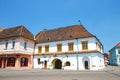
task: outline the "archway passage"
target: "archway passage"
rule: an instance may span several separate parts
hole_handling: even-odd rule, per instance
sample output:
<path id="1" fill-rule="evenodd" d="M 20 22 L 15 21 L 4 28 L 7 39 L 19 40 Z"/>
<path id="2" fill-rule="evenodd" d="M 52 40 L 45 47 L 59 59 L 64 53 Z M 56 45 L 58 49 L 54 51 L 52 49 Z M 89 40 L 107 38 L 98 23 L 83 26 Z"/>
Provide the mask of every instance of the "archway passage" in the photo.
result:
<path id="1" fill-rule="evenodd" d="M 57 59 L 54 61 L 54 69 L 62 69 L 62 64 L 61 60 Z"/>
<path id="2" fill-rule="evenodd" d="M 85 61 L 84 65 L 85 63 L 85 69 L 88 69 L 88 61 Z"/>

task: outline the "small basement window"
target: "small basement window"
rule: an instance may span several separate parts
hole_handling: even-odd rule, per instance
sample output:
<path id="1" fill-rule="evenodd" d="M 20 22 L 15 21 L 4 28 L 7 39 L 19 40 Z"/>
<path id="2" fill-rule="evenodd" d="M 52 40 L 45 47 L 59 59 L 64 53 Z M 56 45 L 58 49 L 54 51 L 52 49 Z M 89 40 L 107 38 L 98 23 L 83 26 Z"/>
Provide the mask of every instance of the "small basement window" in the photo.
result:
<path id="1" fill-rule="evenodd" d="M 70 62 L 68 60 L 65 64 L 65 66 L 70 66 Z"/>

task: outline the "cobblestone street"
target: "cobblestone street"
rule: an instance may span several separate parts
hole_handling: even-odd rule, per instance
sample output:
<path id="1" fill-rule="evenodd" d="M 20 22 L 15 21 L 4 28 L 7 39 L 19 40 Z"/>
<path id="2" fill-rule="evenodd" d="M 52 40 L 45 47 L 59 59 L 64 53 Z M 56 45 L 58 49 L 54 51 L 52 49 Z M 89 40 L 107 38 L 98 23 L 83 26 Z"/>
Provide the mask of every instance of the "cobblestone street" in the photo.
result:
<path id="1" fill-rule="evenodd" d="M 103 70 L 99 71 L 73 71 L 67 70 L 69 71 L 63 70 L 42 70 L 38 69 L 24 70 L 14 70 L 4 69 L 0 69 L 0 80 L 120 80 L 120 67 L 113 66 L 109 66 Z"/>

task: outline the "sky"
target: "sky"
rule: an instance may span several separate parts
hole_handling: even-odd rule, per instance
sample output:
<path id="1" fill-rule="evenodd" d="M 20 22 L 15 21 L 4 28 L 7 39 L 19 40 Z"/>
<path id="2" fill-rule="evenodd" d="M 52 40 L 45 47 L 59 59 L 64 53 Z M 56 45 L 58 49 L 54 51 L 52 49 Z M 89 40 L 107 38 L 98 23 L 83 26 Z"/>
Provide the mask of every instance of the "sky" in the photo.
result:
<path id="1" fill-rule="evenodd" d="M 46 30 L 57 28 L 64 27 L 72 25 L 80 24 L 79 21 L 80 20 L 82 25 L 91 33 L 97 37 L 103 45 L 104 47 L 104 52 L 106 53 L 118 43 L 120 42 L 120 0 L 0 0 L 0 28 L 8 28 L 16 26 L 23 25 L 35 35 L 39 32 L 45 29 L 48 29 Z"/>

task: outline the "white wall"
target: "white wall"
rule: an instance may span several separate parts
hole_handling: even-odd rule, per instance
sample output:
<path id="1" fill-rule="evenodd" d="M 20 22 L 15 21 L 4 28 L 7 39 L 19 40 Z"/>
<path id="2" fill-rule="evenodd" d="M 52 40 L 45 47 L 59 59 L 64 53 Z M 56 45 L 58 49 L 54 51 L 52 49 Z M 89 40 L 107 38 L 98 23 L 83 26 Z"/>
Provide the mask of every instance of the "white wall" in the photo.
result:
<path id="1" fill-rule="evenodd" d="M 80 70 L 85 70 L 84 63 L 87 60 L 89 63 L 89 70 L 98 70 L 103 68 L 104 66 L 104 59 L 102 53 L 101 55 L 102 51 L 101 49 L 101 53 L 92 53 L 88 51 L 91 51 L 98 50 L 96 46 L 96 43 L 97 41 L 99 44 L 101 46 L 99 42 L 96 38 L 92 37 L 93 38 L 86 38 L 78 39 L 70 40 L 60 41 L 52 42 L 44 43 L 40 43 L 36 44 L 35 49 L 35 54 L 38 54 L 38 46 L 42 46 L 42 52 L 41 54 L 43 53 L 45 57 L 44 59 L 43 55 L 37 55 L 34 57 L 34 68 L 44 68 L 44 62 L 46 59 L 48 66 L 47 64 L 47 68 L 52 69 L 53 69 L 52 62 L 54 59 L 58 59 L 62 61 L 62 68 L 65 69 L 73 70 L 77 70 L 77 68 Z M 82 51 L 82 41 L 88 41 L 88 50 L 86 50 L 90 53 L 78 53 L 78 64 L 77 61 L 76 53 L 74 53 L 74 52 L 75 52 L 80 51 Z M 69 42 L 74 42 L 74 49 L 73 54 L 67 53 L 68 51 L 68 43 L 71 43 Z M 65 53 L 58 54 L 57 53 L 57 44 L 62 44 L 62 52 L 64 52 Z M 49 53 L 48 52 L 46 56 L 45 54 L 45 45 L 49 45 Z M 64 65 L 66 61 L 69 61 L 71 64 L 71 66 L 64 66 Z M 43 64 L 38 65 L 38 61 L 37 60 L 39 57 L 42 63 L 43 61 Z M 52 56 L 52 54 L 48 54 L 51 53 L 56 53 L 57 56 L 55 57 Z M 66 51 L 67 54 L 65 54 Z M 65 56 L 67 55 L 68 57 Z"/>
<path id="2" fill-rule="evenodd" d="M 48 66 L 47 64 L 47 68 L 49 69 L 53 69 L 53 67 L 48 65 L 52 65 L 54 64 L 51 64 L 54 59 L 58 59 L 62 61 L 62 68 L 66 70 L 77 70 L 77 65 L 78 67 L 78 69 L 81 70 L 85 70 L 84 64 L 84 60 L 85 62 L 87 60 L 89 63 L 89 70 L 97 70 L 105 68 L 104 67 L 104 59 L 102 54 L 98 53 L 84 53 L 80 54 L 82 53 L 78 54 L 78 66 L 77 63 L 77 59 L 76 54 L 66 54 L 68 57 L 65 56 L 65 54 L 60 54 L 55 57 L 50 57 L 51 55 L 44 55 L 44 56 L 46 56 L 46 58 L 43 57 L 43 55 L 42 55 L 38 56 L 35 56 L 34 59 L 34 68 L 44 68 L 44 62 L 46 59 Z M 64 66 L 66 61 L 69 61 L 71 65 L 72 66 Z M 43 64 L 38 65 L 38 61 L 37 60 L 39 57 L 40 59 L 43 63 Z"/>
<path id="3" fill-rule="evenodd" d="M 42 53 L 45 53 L 45 45 L 49 45 L 49 52 L 52 53 L 57 52 L 57 44 L 62 44 L 62 52 L 68 52 L 68 43 L 70 42 L 74 42 L 74 51 L 82 51 L 82 43 L 80 42 L 84 41 L 88 41 L 88 50 L 96 50 L 96 45 L 97 39 L 93 37 L 94 38 L 88 38 L 78 39 L 78 40 L 76 39 L 72 40 L 60 41 L 45 43 L 40 43 L 36 44 L 35 50 L 35 54 L 39 53 L 38 52 L 38 46 L 42 46 Z"/>

